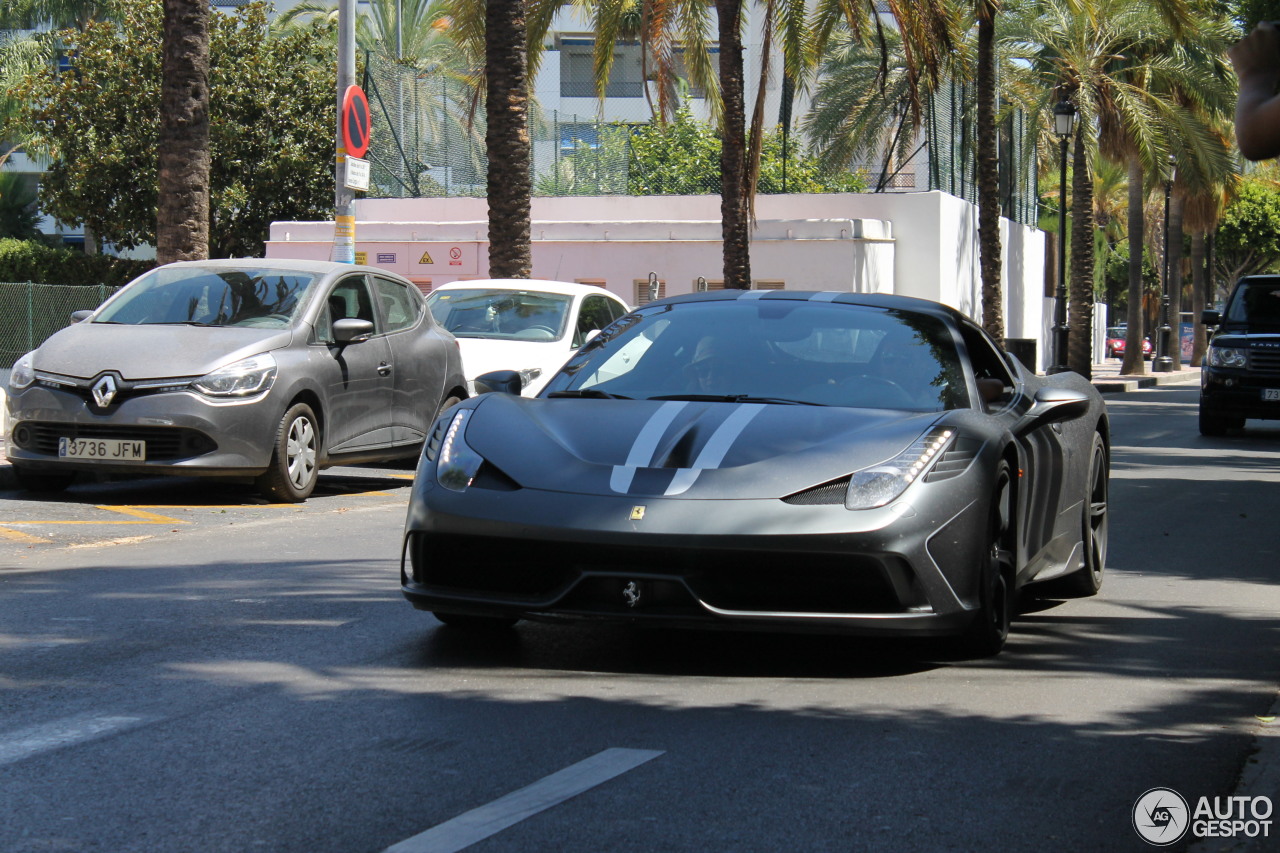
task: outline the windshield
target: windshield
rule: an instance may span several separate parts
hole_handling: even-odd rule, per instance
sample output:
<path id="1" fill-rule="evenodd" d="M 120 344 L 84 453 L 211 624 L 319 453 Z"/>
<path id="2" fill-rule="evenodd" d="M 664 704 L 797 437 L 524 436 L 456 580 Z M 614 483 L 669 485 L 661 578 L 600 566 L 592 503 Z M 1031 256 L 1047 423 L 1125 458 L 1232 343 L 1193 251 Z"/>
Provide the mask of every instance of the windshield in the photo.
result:
<path id="1" fill-rule="evenodd" d="M 542 396 L 624 397 L 638 399 L 758 400 L 768 402 L 931 411 L 969 406 L 969 395 L 953 337 L 942 319 L 923 314 L 855 305 L 784 300 L 712 301 L 675 304 L 629 315 L 581 350 L 550 383 Z"/>
<path id="2" fill-rule="evenodd" d="M 1243 283 L 1236 288 L 1227 307 L 1225 321 L 1235 323 L 1246 323 L 1253 325 L 1280 326 L 1280 281 Z"/>
<path id="3" fill-rule="evenodd" d="M 177 267 L 156 269 L 130 284 L 94 318 L 92 322 L 137 325 L 165 324 L 283 328 L 289 325 L 305 301 L 305 297 L 315 278 L 313 274 L 247 267 L 234 269 L 222 268 Z"/>
<path id="4" fill-rule="evenodd" d="M 545 292 L 486 289 L 457 289 L 432 292 L 427 298 L 435 321 L 459 338 L 481 338 L 545 342 L 558 340 L 565 336 L 572 296 Z"/>

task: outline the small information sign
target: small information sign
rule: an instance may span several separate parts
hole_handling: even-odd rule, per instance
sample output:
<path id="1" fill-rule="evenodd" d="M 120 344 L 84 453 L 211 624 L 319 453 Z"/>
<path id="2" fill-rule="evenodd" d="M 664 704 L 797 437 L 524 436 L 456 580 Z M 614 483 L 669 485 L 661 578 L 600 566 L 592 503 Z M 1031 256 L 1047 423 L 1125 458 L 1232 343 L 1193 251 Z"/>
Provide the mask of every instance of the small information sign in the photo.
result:
<path id="1" fill-rule="evenodd" d="M 350 189 L 364 191 L 368 191 L 370 179 L 370 164 L 367 160 L 346 156 L 345 186 Z"/>

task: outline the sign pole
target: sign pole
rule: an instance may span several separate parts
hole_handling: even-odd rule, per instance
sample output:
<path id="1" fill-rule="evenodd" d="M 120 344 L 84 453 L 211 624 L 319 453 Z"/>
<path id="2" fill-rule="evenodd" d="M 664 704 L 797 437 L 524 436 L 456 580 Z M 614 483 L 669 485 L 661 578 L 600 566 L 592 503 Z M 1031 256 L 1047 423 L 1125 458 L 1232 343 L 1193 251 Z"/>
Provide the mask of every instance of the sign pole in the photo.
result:
<path id="1" fill-rule="evenodd" d="M 343 137 L 343 101 L 348 88 L 355 84 L 355 0 L 339 0 L 338 54 L 335 135 L 335 230 L 331 260 L 342 263 L 355 263 L 355 240 L 354 191 L 346 186 L 346 163 L 347 153 Z"/>

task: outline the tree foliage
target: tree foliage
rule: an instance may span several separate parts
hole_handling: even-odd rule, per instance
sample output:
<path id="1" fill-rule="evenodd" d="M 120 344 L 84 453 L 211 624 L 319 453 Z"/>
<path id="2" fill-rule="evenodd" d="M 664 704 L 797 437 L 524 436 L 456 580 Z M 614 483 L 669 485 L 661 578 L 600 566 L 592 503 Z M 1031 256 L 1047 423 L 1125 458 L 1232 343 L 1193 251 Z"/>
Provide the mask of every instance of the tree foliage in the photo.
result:
<path id="1" fill-rule="evenodd" d="M 1234 200 L 1226 209 L 1216 232 L 1215 243 L 1216 266 L 1214 279 L 1229 286 L 1241 276 L 1265 272 L 1274 272 L 1280 269 L 1280 189 L 1273 180 L 1253 175 L 1243 181 Z"/>
<path id="2" fill-rule="evenodd" d="M 539 179 L 536 191 L 548 195 L 597 195 L 601 194 L 656 195 L 694 195 L 719 193 L 721 138 L 712 125 L 698 120 L 683 106 L 670 122 L 636 126 L 619 124 L 602 127 L 595 147 L 579 142 L 573 153 L 561 161 L 557 174 Z M 863 192 L 867 184 L 864 175 L 831 170 L 817 158 L 799 149 L 792 141 L 784 158 L 782 133 L 779 128 L 765 134 L 762 145 L 758 193 L 796 193 Z"/>
<path id="3" fill-rule="evenodd" d="M 275 32 L 268 28 L 266 3 L 254 2 L 229 15 L 214 14 L 211 27 L 210 144 L 212 155 L 210 256 L 223 257 L 261 254 L 271 221 L 326 218 L 331 214 L 335 65 L 327 22 Z M 42 182 L 41 201 L 46 212 L 67 223 L 88 225 L 101 238 L 125 249 L 155 242 L 157 195 L 157 146 L 160 123 L 161 4 L 155 0 L 122 0 L 114 20 L 92 22 L 82 32 L 65 31 L 59 35 L 75 52 L 71 72 L 27 76 L 20 90 L 28 108 L 27 121 L 40 144 L 52 154 L 52 163 Z"/>

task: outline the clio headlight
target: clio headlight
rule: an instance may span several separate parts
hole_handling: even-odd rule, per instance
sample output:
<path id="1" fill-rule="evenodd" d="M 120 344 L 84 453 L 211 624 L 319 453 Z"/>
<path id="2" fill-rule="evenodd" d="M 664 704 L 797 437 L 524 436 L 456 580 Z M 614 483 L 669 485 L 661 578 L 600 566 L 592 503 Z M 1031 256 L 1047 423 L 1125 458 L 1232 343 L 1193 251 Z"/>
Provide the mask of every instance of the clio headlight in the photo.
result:
<path id="1" fill-rule="evenodd" d="M 271 354 L 265 353 L 233 363 L 218 369 L 194 381 L 191 385 L 198 391 L 208 396 L 217 397 L 247 397 L 266 392 L 272 386 L 277 370 L 276 361 Z"/>
<path id="2" fill-rule="evenodd" d="M 482 457 L 465 442 L 465 428 L 471 414 L 472 409 L 463 409 L 455 414 L 446 428 L 437 453 L 436 468 L 436 479 L 444 487 L 454 491 L 464 491 L 472 482 L 484 461 Z"/>
<path id="3" fill-rule="evenodd" d="M 883 506 L 897 497 L 926 470 L 950 442 L 953 435 L 953 430 L 938 428 L 930 431 L 917 440 L 896 457 L 853 474 L 846 496 L 845 507 L 851 510 L 871 509 Z"/>
<path id="4" fill-rule="evenodd" d="M 27 353 L 17 360 L 11 369 L 8 382 L 10 390 L 15 392 L 23 390 L 30 386 L 35 380 L 34 361 L 34 351 Z"/>
<path id="5" fill-rule="evenodd" d="M 1208 361 L 1211 366 L 1233 368 L 1247 368 L 1247 349 L 1231 347 L 1210 346 L 1208 353 Z"/>

